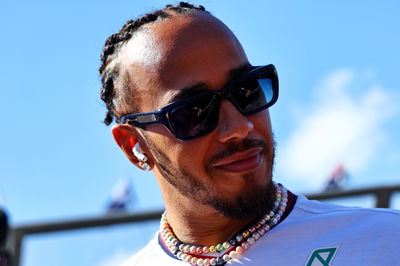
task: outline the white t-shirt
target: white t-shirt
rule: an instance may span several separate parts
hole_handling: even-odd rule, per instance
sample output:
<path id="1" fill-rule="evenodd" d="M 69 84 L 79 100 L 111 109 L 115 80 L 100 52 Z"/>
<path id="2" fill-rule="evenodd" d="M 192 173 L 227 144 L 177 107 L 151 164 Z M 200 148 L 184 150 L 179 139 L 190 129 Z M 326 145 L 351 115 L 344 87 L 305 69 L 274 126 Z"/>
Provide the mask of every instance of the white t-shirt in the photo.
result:
<path id="1" fill-rule="evenodd" d="M 400 265 L 400 212 L 389 209 L 370 209 L 354 207 L 346 207 L 309 200 L 302 196 L 298 196 L 296 203 L 292 211 L 282 222 L 272 229 L 257 241 L 244 254 L 241 258 L 229 261 L 226 265 L 239 265 L 243 266 L 286 265 L 290 266 L 303 265 L 309 266 L 324 265 L 357 266 L 376 265 Z M 148 245 L 126 262 L 123 266 L 169 266 L 190 265 L 169 256 L 161 247 L 156 236 Z"/>

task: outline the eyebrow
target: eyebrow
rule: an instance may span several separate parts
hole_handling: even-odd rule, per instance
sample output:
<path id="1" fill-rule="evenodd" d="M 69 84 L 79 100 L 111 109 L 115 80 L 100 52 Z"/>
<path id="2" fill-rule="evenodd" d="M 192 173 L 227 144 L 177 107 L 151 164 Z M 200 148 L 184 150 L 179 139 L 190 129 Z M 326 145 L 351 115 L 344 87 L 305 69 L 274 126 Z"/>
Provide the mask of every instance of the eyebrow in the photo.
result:
<path id="1" fill-rule="evenodd" d="M 190 97 L 205 91 L 210 90 L 209 86 L 205 83 L 204 82 L 201 82 L 189 87 L 182 88 L 178 93 L 171 97 L 169 103 L 172 103 L 176 101 Z M 231 80 L 236 77 L 245 72 L 253 68 L 249 63 L 240 66 L 236 68 L 229 70 L 229 80 Z"/>
<path id="2" fill-rule="evenodd" d="M 245 72 L 246 72 L 254 68 L 255 67 L 248 63 L 245 64 L 240 66 L 234 69 L 231 69 L 229 72 L 229 74 L 230 80 L 239 76 Z"/>
<path id="3" fill-rule="evenodd" d="M 176 101 L 181 100 L 200 93 L 209 90 L 209 88 L 204 82 L 200 82 L 190 87 L 188 87 L 182 88 L 179 92 L 172 96 L 170 100 L 169 99 L 169 103 L 172 103 Z"/>

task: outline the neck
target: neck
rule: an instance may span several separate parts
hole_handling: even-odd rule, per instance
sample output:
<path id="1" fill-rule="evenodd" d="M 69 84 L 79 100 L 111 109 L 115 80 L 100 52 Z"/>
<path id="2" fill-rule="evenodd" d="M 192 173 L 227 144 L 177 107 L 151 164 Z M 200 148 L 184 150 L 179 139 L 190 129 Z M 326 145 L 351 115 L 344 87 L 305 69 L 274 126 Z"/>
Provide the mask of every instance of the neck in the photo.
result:
<path id="1" fill-rule="evenodd" d="M 214 245 L 217 243 L 221 243 L 233 237 L 238 231 L 251 222 L 251 219 L 243 220 L 233 219 L 222 216 L 214 210 L 208 207 L 202 206 L 194 206 L 189 209 L 175 208 L 178 207 L 174 204 L 173 206 L 166 206 L 166 210 L 168 214 L 168 222 L 173 230 L 177 238 L 184 242 L 199 245 Z"/>
<path id="2" fill-rule="evenodd" d="M 159 183 L 168 218 L 168 222 L 177 238 L 181 241 L 188 243 L 199 245 L 213 245 L 217 243 L 221 243 L 229 239 L 238 231 L 253 220 L 251 219 L 234 219 L 223 216 L 213 208 L 210 206 L 202 204 L 197 201 L 184 196 L 173 186 L 162 177 L 161 173 L 156 173 L 157 179 Z"/>
<path id="3" fill-rule="evenodd" d="M 168 215 L 168 223 L 176 237 L 181 241 L 187 243 L 204 246 L 207 245 L 214 245 L 218 243 L 222 243 L 231 239 L 246 226 L 253 222 L 260 217 L 256 217 L 245 219 L 235 219 L 223 216 L 210 206 L 202 204 L 179 193 L 171 186 L 167 182 L 166 186 L 160 186 Z"/>
<path id="4" fill-rule="evenodd" d="M 165 212 L 160 222 L 160 235 L 168 250 L 175 256 L 182 261 L 189 262 L 194 265 L 221 265 L 235 258 L 240 257 L 242 253 L 252 245 L 278 223 L 286 209 L 288 199 L 286 189 L 277 185 L 275 188 L 275 195 L 276 199 L 271 210 L 245 230 L 232 237 L 232 232 L 237 232 L 244 224 L 244 220 L 236 223 L 232 219 L 212 217 L 219 222 L 217 223 L 213 222 L 211 227 L 208 223 L 204 222 L 200 223 L 196 222 L 192 223 L 192 219 L 203 220 L 204 216 L 199 216 L 202 212 L 195 212 L 196 216 L 192 217 L 188 220 L 183 218 L 188 216 L 174 214 L 172 220 L 176 222 L 176 232 L 181 232 L 181 237 L 172 231 L 174 226 L 169 223 Z M 210 232 L 210 235 L 203 236 L 199 234 L 200 230 L 197 228 L 194 230 L 186 230 L 194 227 L 193 224 L 199 225 L 205 234 Z M 217 257 L 208 257 L 202 258 L 200 254 L 212 254 L 210 253 L 218 254 Z M 215 228 L 219 228 L 223 233 L 215 231 Z M 182 228 L 178 226 L 180 221 L 183 225 Z M 171 210 L 178 210 L 173 205 Z M 227 229 L 220 226 L 226 224 Z M 190 222 L 189 226 L 186 222 Z M 205 228 L 213 228 L 207 230 Z"/>

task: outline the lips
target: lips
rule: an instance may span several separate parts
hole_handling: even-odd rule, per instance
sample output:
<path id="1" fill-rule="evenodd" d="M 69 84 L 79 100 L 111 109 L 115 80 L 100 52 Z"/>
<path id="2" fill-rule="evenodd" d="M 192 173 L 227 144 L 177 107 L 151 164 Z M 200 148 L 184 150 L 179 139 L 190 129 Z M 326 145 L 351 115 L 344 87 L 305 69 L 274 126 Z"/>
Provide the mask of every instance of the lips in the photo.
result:
<path id="1" fill-rule="evenodd" d="M 220 170 L 235 173 L 244 173 L 252 171 L 256 169 L 260 165 L 261 159 L 261 151 L 264 150 L 260 147 L 255 147 L 242 152 L 237 152 L 230 156 L 224 158 L 215 162 L 212 166 Z"/>

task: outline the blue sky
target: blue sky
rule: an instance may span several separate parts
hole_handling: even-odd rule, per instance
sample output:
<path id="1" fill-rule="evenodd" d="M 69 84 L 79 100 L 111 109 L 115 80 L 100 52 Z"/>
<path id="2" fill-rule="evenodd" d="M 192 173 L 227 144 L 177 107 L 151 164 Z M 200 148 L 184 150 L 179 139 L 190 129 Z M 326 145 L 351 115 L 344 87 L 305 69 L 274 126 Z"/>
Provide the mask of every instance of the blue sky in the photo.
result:
<path id="1" fill-rule="evenodd" d="M 297 193 L 317 192 L 322 189 L 332 168 L 340 162 L 346 165 L 351 176 L 348 186 L 353 187 L 399 183 L 400 143 L 398 139 L 400 128 L 400 83 L 399 78 L 400 60 L 399 3 L 395 0 L 380 2 L 366 0 L 344 1 L 250 1 L 209 0 L 199 2 L 228 25 L 238 37 L 254 65 L 274 63 L 280 76 L 280 100 L 270 111 L 278 147 L 275 178 Z M 151 174 L 141 172 L 132 166 L 114 143 L 109 129 L 101 123 L 105 109 L 99 99 L 99 56 L 105 39 L 120 28 L 125 21 L 155 8 L 162 7 L 168 1 L 18 1 L 4 0 L 2 4 L 0 19 L 0 45 L 2 53 L 0 68 L 2 129 L 0 133 L 0 202 L 9 211 L 12 224 L 16 224 L 102 215 L 113 186 L 120 179 L 128 179 L 134 186 L 136 193 L 135 210 L 159 209 L 163 206 L 156 183 Z M 158 223 L 149 223 L 136 228 L 129 226 L 114 228 L 35 236 L 26 240 L 24 265 L 109 265 L 124 258 L 152 236 Z M 84 256 L 74 257 L 69 254 L 85 249 Z"/>

